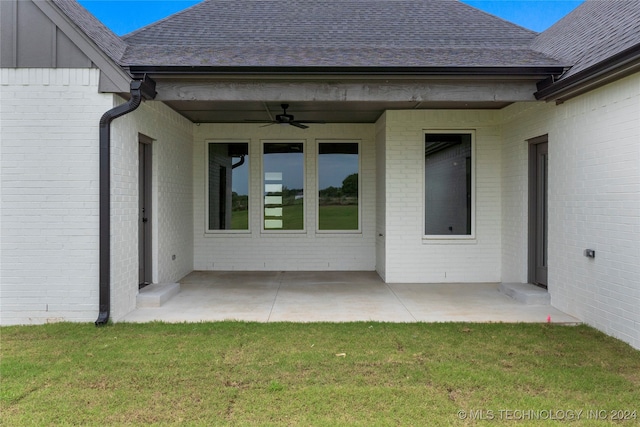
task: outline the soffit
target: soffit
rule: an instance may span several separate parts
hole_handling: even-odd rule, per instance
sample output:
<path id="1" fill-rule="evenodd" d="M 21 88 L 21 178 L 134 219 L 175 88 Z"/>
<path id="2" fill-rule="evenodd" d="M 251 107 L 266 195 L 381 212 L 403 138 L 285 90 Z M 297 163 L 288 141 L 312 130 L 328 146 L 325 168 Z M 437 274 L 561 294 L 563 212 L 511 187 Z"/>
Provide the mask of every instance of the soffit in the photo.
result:
<path id="1" fill-rule="evenodd" d="M 320 120 L 329 123 L 373 123 L 387 110 L 462 109 L 499 109 L 509 105 L 509 102 L 461 102 L 443 101 L 421 102 L 338 102 L 296 101 L 288 102 L 289 106 L 288 113 L 295 115 L 296 120 Z M 270 120 L 282 112 L 281 104 L 285 101 L 271 101 L 267 102 L 249 101 L 164 101 L 167 105 L 194 123 L 241 123 L 247 120 Z"/>

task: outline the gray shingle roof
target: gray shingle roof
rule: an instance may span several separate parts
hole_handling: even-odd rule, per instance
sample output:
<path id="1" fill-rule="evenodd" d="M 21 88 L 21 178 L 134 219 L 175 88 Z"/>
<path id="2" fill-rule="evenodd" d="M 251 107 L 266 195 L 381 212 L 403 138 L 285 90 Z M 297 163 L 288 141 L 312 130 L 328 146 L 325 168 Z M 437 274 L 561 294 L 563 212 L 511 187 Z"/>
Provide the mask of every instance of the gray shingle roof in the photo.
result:
<path id="1" fill-rule="evenodd" d="M 409 67 L 480 67 L 559 66 L 564 62 L 530 48 L 536 33 L 480 11 L 456 0 L 206 0 L 199 4 L 124 37 L 129 46 L 122 60 L 129 65 L 290 67 L 328 66 Z"/>
<path id="2" fill-rule="evenodd" d="M 574 65 L 562 78 L 571 76 L 634 46 L 640 46 L 640 0 L 588 0 L 545 32 L 538 34 L 454 0 L 207 0 L 121 38 L 112 32 L 74 0 L 51 0 L 101 49 L 117 63 L 124 66 L 245 67 L 523 67 Z"/>
<path id="3" fill-rule="evenodd" d="M 596 64 L 606 60 L 616 54 L 640 44 L 640 0 L 588 0 L 554 25 L 539 35 L 532 43 L 532 47 L 538 51 L 556 58 L 567 61 L 574 65 L 562 78 L 567 78 Z"/>
<path id="4" fill-rule="evenodd" d="M 121 59 L 124 54 L 128 44 L 110 30 L 82 6 L 74 0 L 50 0 L 57 6 L 102 50 L 114 61 L 120 64 Z"/>

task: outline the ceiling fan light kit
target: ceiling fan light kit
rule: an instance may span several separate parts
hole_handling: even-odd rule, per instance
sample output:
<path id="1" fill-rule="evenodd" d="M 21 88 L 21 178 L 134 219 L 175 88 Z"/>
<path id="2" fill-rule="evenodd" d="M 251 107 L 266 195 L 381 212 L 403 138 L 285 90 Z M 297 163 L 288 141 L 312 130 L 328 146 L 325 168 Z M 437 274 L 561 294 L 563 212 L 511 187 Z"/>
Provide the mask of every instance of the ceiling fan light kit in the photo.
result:
<path id="1" fill-rule="evenodd" d="M 289 104 L 282 103 L 281 107 L 284 113 L 276 115 L 275 120 L 245 120 L 246 122 L 259 123 L 267 123 L 262 127 L 269 126 L 274 124 L 289 125 L 303 129 L 307 129 L 309 126 L 306 125 L 307 123 L 324 124 L 324 121 L 301 121 L 295 120 L 294 116 L 290 114 L 287 114 L 287 109 L 289 108 Z"/>

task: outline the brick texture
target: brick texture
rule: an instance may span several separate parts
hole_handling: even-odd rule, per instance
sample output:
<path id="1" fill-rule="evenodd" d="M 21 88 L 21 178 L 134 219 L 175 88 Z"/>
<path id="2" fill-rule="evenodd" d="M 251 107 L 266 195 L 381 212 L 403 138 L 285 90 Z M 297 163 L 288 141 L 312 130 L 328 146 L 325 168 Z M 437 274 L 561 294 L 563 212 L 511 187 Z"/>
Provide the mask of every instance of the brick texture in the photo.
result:
<path id="1" fill-rule="evenodd" d="M 135 308 L 138 282 L 138 134 L 143 134 L 152 139 L 152 273 L 153 283 L 167 283 L 177 281 L 193 270 L 192 226 L 193 222 L 192 159 L 193 124 L 159 102 L 149 101 L 142 104 L 137 110 L 112 122 L 112 315 L 116 321 Z"/>
<path id="2" fill-rule="evenodd" d="M 609 334 L 640 348 L 640 74 L 635 74 L 556 106 L 548 104 L 514 105 L 504 110 L 503 167 L 503 218 L 508 218 L 502 226 L 504 278 L 509 281 L 526 281 L 527 240 L 526 236 L 527 200 L 527 139 L 545 134 L 549 134 L 549 291 L 554 306 Z M 594 259 L 586 258 L 582 252 L 588 248 L 597 251 Z"/>
<path id="3" fill-rule="evenodd" d="M 61 320 L 76 321 L 95 320 L 97 314 L 98 292 L 98 125 L 100 117 L 111 105 L 112 96 L 97 94 L 99 72 L 95 70 L 59 69 L 1 69 L 0 74 L 1 203 L 0 320 L 1 324 L 22 323 L 42 323 Z"/>
<path id="4" fill-rule="evenodd" d="M 99 71 L 72 69 L 1 69 L 0 110 L 1 118 L 1 210 L 0 323 L 42 323 L 54 321 L 93 321 L 97 316 L 98 302 L 99 222 L 99 120 L 103 113 L 123 101 L 110 95 L 100 95 L 97 90 Z M 153 158 L 154 170 L 153 205 L 155 222 L 153 226 L 154 282 L 173 282 L 190 272 L 193 266 L 192 223 L 192 124 L 160 103 L 147 102 L 134 112 L 112 122 L 112 319 L 117 320 L 133 309 L 138 288 L 138 131 L 154 139 Z"/>
<path id="5" fill-rule="evenodd" d="M 342 124 L 316 125 L 304 130 L 286 126 L 260 127 L 257 125 L 217 124 L 202 124 L 196 128 L 194 148 L 194 222 L 193 226 L 194 252 L 194 269 L 202 270 L 375 270 L 375 157 L 374 126 L 365 124 L 352 125 Z M 317 209 L 317 172 L 316 168 L 317 144 L 318 140 L 359 141 L 361 162 L 361 233 L 316 233 Z M 249 142 L 250 184 L 250 233 L 205 233 L 206 225 L 205 210 L 206 140 L 226 142 L 240 141 Z M 306 193 L 305 208 L 305 231 L 293 233 L 261 232 L 262 181 L 261 176 L 261 143 L 266 140 L 279 141 L 304 142 Z"/>
<path id="6" fill-rule="evenodd" d="M 496 113 L 491 111 L 412 111 L 386 111 L 385 142 L 386 184 L 385 193 L 385 279 L 389 282 L 411 282 L 422 283 L 445 282 L 498 282 L 501 276 L 500 228 L 501 220 L 500 143 L 500 128 L 496 120 Z M 424 239 L 424 133 L 429 130 L 474 131 L 475 138 L 475 238 L 458 240 L 442 240 Z"/>

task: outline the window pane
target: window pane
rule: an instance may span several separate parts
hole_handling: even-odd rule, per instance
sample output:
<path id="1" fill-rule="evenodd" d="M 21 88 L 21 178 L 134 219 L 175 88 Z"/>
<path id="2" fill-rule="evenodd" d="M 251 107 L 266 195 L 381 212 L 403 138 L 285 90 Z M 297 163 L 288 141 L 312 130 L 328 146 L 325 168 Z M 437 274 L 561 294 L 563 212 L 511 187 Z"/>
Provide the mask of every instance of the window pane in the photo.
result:
<path id="1" fill-rule="evenodd" d="M 358 143 L 320 143 L 318 160 L 319 206 L 319 230 L 358 230 L 359 215 L 358 208 L 359 190 L 358 177 L 359 173 L 358 148 Z"/>
<path id="2" fill-rule="evenodd" d="M 425 141 L 425 235 L 471 235 L 472 201 L 471 179 L 472 175 L 471 164 L 472 147 L 470 134 L 427 134 Z"/>
<path id="3" fill-rule="evenodd" d="M 208 226 L 209 230 L 248 230 L 249 219 L 248 192 L 248 179 L 249 175 L 248 158 L 248 143 L 209 143 L 208 165 L 209 192 L 208 197 L 209 209 Z"/>
<path id="4" fill-rule="evenodd" d="M 304 230 L 304 156 L 302 143 L 264 143 L 264 230 Z"/>

